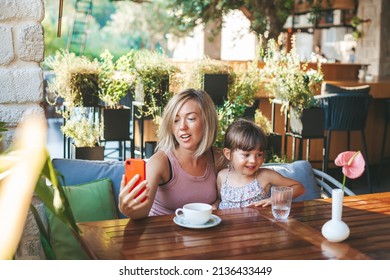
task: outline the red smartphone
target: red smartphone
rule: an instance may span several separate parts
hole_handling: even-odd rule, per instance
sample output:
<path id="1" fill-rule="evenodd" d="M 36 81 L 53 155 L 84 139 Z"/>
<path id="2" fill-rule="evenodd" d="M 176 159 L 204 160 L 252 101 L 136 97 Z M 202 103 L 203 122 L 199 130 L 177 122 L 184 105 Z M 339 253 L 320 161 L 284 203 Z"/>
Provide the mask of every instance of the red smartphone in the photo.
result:
<path id="1" fill-rule="evenodd" d="M 126 185 L 137 173 L 140 177 L 139 180 L 135 183 L 132 189 L 138 185 L 140 183 L 146 179 L 146 175 L 145 160 L 141 159 L 130 158 L 125 161 L 125 181 Z M 144 188 L 135 196 L 137 197 L 146 189 Z M 146 200 L 146 196 L 142 201 L 142 202 Z"/>

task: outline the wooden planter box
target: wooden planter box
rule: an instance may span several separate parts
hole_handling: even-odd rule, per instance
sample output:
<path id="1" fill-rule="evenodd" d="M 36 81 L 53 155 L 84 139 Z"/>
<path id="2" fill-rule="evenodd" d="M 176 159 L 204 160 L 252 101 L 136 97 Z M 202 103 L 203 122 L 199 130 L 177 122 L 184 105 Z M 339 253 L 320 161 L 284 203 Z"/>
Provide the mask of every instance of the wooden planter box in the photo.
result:
<path id="1" fill-rule="evenodd" d="M 290 129 L 292 133 L 302 136 L 302 138 L 323 138 L 324 134 L 325 118 L 323 109 L 318 107 L 313 107 L 308 109 L 304 109 L 301 117 L 299 117 L 296 111 L 291 107 L 290 114 Z"/>
<path id="2" fill-rule="evenodd" d="M 103 139 L 111 141 L 124 141 L 129 140 L 130 128 L 130 122 L 131 112 L 130 108 L 111 109 L 103 108 L 101 113 L 104 127 L 103 134 Z"/>
<path id="3" fill-rule="evenodd" d="M 86 147 L 76 147 L 73 143 L 71 146 L 71 158 L 74 159 L 94 160 L 104 160 L 104 146 Z"/>
<path id="4" fill-rule="evenodd" d="M 227 100 L 228 91 L 229 75 L 227 74 L 204 74 L 203 84 L 203 88 L 211 97 L 213 101 L 216 106 L 222 106 L 225 100 Z"/>

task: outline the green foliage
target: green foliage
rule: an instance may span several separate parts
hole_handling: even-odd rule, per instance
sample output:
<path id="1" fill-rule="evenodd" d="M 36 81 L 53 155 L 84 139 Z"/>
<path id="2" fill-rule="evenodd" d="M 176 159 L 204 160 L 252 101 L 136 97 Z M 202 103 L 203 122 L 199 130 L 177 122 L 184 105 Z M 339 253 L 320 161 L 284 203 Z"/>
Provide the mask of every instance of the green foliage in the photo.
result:
<path id="1" fill-rule="evenodd" d="M 320 20 L 323 16 L 322 12 L 326 9 L 330 9 L 331 7 L 331 0 L 326 0 L 325 6 L 323 5 L 323 1 L 313 0 L 308 0 L 309 3 L 311 7 L 308 20 L 309 22 L 315 24 L 313 25 L 317 25 Z"/>
<path id="2" fill-rule="evenodd" d="M 252 106 L 257 94 L 262 86 L 262 78 L 258 66 L 258 62 L 256 59 L 251 62 L 245 67 L 237 68 L 235 71 L 234 81 L 229 91 L 229 100 L 238 100 L 244 104 L 249 107 Z"/>
<path id="3" fill-rule="evenodd" d="M 8 130 L 6 126 L 6 122 L 4 122 L 0 121 L 0 141 L 2 137 L 2 133 Z"/>
<path id="4" fill-rule="evenodd" d="M 203 88 L 204 80 L 204 74 L 229 74 L 229 85 L 228 83 L 229 89 L 234 84 L 235 78 L 235 74 L 232 68 L 227 61 L 218 60 L 209 58 L 209 56 L 191 63 L 185 70 L 185 74 L 183 88 Z"/>
<path id="5" fill-rule="evenodd" d="M 152 116 L 156 124 L 160 123 L 158 119 L 161 114 L 161 111 L 164 107 L 173 93 L 169 91 L 170 78 L 180 70 L 172 64 L 168 58 L 163 54 L 148 50 L 140 50 L 135 53 L 134 60 L 135 69 L 137 77 L 135 97 L 136 100 L 142 100 L 144 104 L 144 108 L 140 108 L 144 116 Z"/>
<path id="6" fill-rule="evenodd" d="M 246 17 L 250 20 L 250 29 L 258 34 L 264 34 L 267 30 L 270 38 L 276 38 L 283 29 L 283 26 L 287 18 L 291 14 L 295 0 L 280 0 L 268 1 L 258 0 L 242 1 L 228 0 L 220 1 L 184 0 L 165 0 L 166 5 L 165 9 L 169 11 L 173 25 L 177 27 L 174 34 L 179 36 L 188 35 L 197 25 L 220 19 L 231 10 L 241 10 Z"/>
<path id="7" fill-rule="evenodd" d="M 196 61 L 184 69 L 185 73 L 184 81 L 182 87 L 185 88 L 203 88 L 205 74 L 226 74 L 229 76 L 228 81 L 228 97 L 222 106 L 217 107 L 219 122 L 219 127 L 217 135 L 216 146 L 222 147 L 225 132 L 228 126 L 235 120 L 243 115 L 247 107 L 251 107 L 261 86 L 261 79 L 259 75 L 259 71 L 257 65 L 259 61 L 255 60 L 247 65 L 233 69 L 228 62 L 205 57 L 205 58 Z"/>
<path id="8" fill-rule="evenodd" d="M 93 116 L 94 112 L 91 112 L 91 109 L 86 107 L 73 107 L 68 109 L 67 113 L 69 114 L 63 126 L 61 126 L 61 130 L 66 137 L 72 138 L 75 146 L 78 147 L 95 147 L 99 142 L 100 137 L 103 130 L 102 124 L 95 123 Z"/>
<path id="9" fill-rule="evenodd" d="M 226 100 L 221 107 L 217 108 L 218 120 L 219 125 L 218 130 L 215 146 L 221 148 L 223 147 L 224 139 L 226 131 L 229 125 L 244 114 L 246 107 L 246 105 L 242 102 L 240 96 L 235 100 Z"/>
<path id="10" fill-rule="evenodd" d="M 85 108 L 83 108 L 83 95 L 88 94 L 97 96 L 99 89 L 99 76 L 100 70 L 98 60 L 91 60 L 84 56 L 77 56 L 64 50 L 56 52 L 56 56 L 52 57 L 46 61 L 47 65 L 55 71 L 55 78 L 48 84 L 51 92 L 55 93 L 55 98 L 54 103 L 56 103 L 58 98 L 63 98 L 66 105 L 66 111 L 58 111 L 65 119 L 64 125 L 61 128 L 62 132 L 68 137 L 73 139 L 74 143 L 77 147 L 92 147 L 97 145 L 102 131 L 102 127 L 94 122 L 90 112 Z"/>
<path id="11" fill-rule="evenodd" d="M 294 107 L 299 115 L 302 113 L 303 109 L 313 106 L 315 102 L 314 93 L 320 86 L 323 79 L 320 62 L 317 66 L 317 70 L 311 69 L 313 68 L 308 69 L 308 64 L 301 62 L 299 56 L 296 51 L 295 36 L 292 37 L 292 48 L 288 53 L 286 50 L 280 49 L 278 44 L 274 39 L 270 39 L 267 44 L 264 60 L 265 64 L 261 72 L 267 82 L 265 88 L 271 98 L 277 98 L 284 102 L 282 108 L 287 114 L 289 106 Z"/>
<path id="12" fill-rule="evenodd" d="M 115 108 L 119 107 L 119 102 L 122 98 L 126 96 L 129 90 L 131 85 L 135 83 L 135 78 L 134 51 L 131 51 L 126 54 L 122 56 L 115 62 L 113 60 L 113 55 L 107 50 L 100 55 L 99 87 L 99 95 L 100 99 L 104 102 L 107 107 Z"/>
<path id="13" fill-rule="evenodd" d="M 361 38 L 362 34 L 361 29 L 360 31 L 359 26 L 365 21 L 361 18 L 356 16 L 352 18 L 350 23 L 353 28 L 353 30 L 352 34 L 354 39 L 357 40 L 360 38 Z"/>
<path id="14" fill-rule="evenodd" d="M 254 121 L 258 126 L 262 128 L 262 129 L 266 135 L 270 135 L 272 132 L 272 126 L 270 121 L 260 110 L 256 110 L 255 114 Z"/>
<path id="15" fill-rule="evenodd" d="M 270 163 L 287 163 L 289 162 L 286 156 L 280 157 L 278 155 L 274 154 L 270 154 L 269 156 L 268 154 L 267 161 L 265 162 Z"/>
<path id="16" fill-rule="evenodd" d="M 83 106 L 82 101 L 82 96 L 84 91 L 90 91 L 96 95 L 98 91 L 99 65 L 96 60 L 92 61 L 84 56 L 78 56 L 65 50 L 57 51 L 56 55 L 47 59 L 45 63 L 49 68 L 54 70 L 55 74 L 55 78 L 49 83 L 49 88 L 51 92 L 55 93 L 55 103 L 58 98 L 63 98 L 68 107 Z"/>
<path id="17" fill-rule="evenodd" d="M 76 223 L 73 214 L 66 196 L 65 195 L 62 186 L 61 175 L 55 169 L 52 164 L 48 151 L 46 149 L 42 151 L 46 159 L 43 167 L 36 183 L 35 189 L 35 193 L 38 197 L 47 207 L 51 212 L 67 225 L 78 240 L 81 241 L 80 233 L 81 232 Z M 2 177 L 6 174 L 21 160 L 25 160 L 23 152 L 19 151 L 16 149 L 11 149 L 6 152 L 0 154 L 0 170 Z M 56 259 L 56 257 L 50 243 L 50 237 L 46 230 L 38 213 L 32 204 L 31 204 L 30 208 L 37 222 L 40 233 L 40 237 L 46 257 L 49 259 Z"/>

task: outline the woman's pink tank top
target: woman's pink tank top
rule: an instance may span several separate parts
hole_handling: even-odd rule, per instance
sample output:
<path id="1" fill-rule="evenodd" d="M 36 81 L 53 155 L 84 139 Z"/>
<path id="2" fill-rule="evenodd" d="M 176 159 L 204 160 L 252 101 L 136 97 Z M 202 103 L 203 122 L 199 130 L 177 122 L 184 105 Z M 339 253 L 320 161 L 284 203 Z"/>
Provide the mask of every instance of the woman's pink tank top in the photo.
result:
<path id="1" fill-rule="evenodd" d="M 166 184 L 158 186 L 157 192 L 155 198 L 154 203 L 149 214 L 151 216 L 171 214 L 177 209 L 188 203 L 197 202 L 201 202 L 211 204 L 217 199 L 216 174 L 215 166 L 211 150 L 207 152 L 208 158 L 206 169 L 203 176 L 192 176 L 183 170 L 174 154 L 171 151 L 166 154 L 171 164 L 171 180 Z"/>

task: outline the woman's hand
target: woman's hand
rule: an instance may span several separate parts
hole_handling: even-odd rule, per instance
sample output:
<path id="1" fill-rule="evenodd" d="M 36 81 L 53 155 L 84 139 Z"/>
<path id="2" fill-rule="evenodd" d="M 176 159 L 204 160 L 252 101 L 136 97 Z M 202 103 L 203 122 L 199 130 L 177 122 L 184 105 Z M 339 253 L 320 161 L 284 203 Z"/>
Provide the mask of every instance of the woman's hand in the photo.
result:
<path id="1" fill-rule="evenodd" d="M 254 206 L 257 207 L 261 206 L 263 207 L 270 206 L 271 204 L 271 198 L 268 198 L 264 199 L 260 201 L 250 204 L 250 206 Z"/>
<path id="2" fill-rule="evenodd" d="M 133 189 L 132 189 L 135 184 L 139 179 L 139 175 L 137 174 L 129 181 L 127 185 L 125 185 L 125 175 L 122 176 L 120 191 L 118 199 L 118 208 L 124 215 L 129 216 L 134 212 L 144 207 L 148 202 L 148 196 L 149 190 L 147 187 L 147 181 L 145 180 L 141 182 Z"/>

